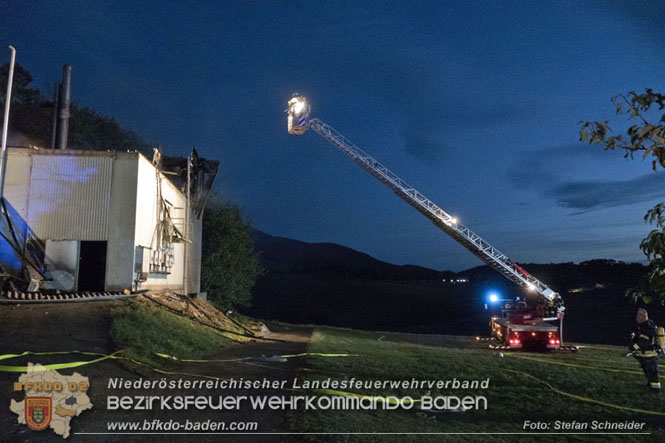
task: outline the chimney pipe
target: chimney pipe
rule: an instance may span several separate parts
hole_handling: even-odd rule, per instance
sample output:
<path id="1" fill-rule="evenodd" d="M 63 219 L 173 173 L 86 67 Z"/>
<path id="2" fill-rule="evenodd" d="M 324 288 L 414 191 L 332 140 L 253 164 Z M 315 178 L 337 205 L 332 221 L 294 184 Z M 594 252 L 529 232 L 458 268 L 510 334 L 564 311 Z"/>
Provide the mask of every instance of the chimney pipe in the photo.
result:
<path id="1" fill-rule="evenodd" d="M 71 77 L 72 69 L 71 65 L 63 65 L 63 73 L 60 91 L 59 106 L 59 115 L 57 135 L 57 140 L 56 149 L 67 149 L 68 137 L 68 130 L 70 115 L 71 83 Z"/>
<path id="2" fill-rule="evenodd" d="M 54 87 L 53 102 L 53 108 L 52 131 L 51 138 L 50 149 L 56 149 L 57 133 L 58 123 L 59 105 L 60 87 L 60 83 L 55 83 Z"/>

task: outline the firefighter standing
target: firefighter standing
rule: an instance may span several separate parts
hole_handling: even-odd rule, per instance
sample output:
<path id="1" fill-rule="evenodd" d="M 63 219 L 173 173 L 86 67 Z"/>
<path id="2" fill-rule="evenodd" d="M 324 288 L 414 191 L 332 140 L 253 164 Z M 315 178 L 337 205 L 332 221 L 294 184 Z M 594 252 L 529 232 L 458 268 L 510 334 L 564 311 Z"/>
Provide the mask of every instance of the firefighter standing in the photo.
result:
<path id="1" fill-rule="evenodd" d="M 658 370 L 658 355 L 662 350 L 658 342 L 657 333 L 657 329 L 653 321 L 649 320 L 647 311 L 644 309 L 639 309 L 637 313 L 635 327 L 631 335 L 632 343 L 631 355 L 638 359 L 647 379 L 651 392 L 656 393 L 660 393 L 661 385 Z"/>

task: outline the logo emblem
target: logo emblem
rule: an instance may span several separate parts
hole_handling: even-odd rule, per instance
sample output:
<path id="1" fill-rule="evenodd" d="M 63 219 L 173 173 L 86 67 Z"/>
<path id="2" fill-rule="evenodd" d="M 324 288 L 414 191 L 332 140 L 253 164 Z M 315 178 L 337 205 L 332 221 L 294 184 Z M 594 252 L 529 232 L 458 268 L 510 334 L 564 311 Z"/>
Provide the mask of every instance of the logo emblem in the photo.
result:
<path id="1" fill-rule="evenodd" d="M 25 397 L 25 417 L 26 423 L 30 429 L 38 431 L 46 429 L 50 424 L 52 416 L 52 397 Z"/>

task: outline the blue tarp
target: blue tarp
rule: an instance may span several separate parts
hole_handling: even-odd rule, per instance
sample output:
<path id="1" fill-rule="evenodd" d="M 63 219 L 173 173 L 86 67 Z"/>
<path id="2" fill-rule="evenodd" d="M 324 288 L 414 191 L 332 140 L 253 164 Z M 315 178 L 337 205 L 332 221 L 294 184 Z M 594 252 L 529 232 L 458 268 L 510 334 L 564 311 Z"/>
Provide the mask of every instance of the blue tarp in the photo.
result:
<path id="1" fill-rule="evenodd" d="M 32 267 L 40 273 L 44 273 L 44 244 L 35 234 L 28 224 L 10 203 L 7 199 L 3 198 L 0 202 L 0 266 L 4 272 L 12 275 L 17 278 L 24 279 L 26 275 L 24 271 L 24 264 Z"/>

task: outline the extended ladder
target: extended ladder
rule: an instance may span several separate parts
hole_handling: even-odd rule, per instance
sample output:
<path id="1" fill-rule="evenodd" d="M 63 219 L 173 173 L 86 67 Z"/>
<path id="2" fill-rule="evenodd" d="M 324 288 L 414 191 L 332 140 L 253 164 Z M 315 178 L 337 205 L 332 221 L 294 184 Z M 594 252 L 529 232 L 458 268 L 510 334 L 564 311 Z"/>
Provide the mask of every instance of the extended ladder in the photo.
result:
<path id="1" fill-rule="evenodd" d="M 509 258 L 446 212 L 375 159 L 366 153 L 329 125 L 315 118 L 310 120 L 304 119 L 299 122 L 301 126 L 306 126 L 313 130 L 330 142 L 376 178 L 389 187 L 401 198 L 428 218 L 440 229 L 450 236 L 487 264 L 515 283 L 539 294 L 549 301 L 553 301 L 558 297 L 557 293 L 513 262 Z"/>

